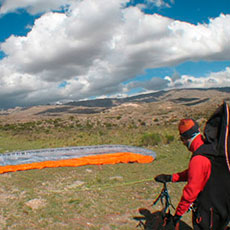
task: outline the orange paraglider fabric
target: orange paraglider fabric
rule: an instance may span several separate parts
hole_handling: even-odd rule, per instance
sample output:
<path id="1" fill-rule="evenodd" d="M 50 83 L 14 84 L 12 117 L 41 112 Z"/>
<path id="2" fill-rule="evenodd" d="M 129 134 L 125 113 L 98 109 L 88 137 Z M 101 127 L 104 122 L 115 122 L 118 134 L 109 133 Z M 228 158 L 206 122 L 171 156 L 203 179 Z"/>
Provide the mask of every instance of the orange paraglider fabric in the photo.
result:
<path id="1" fill-rule="evenodd" d="M 128 163 L 134 162 L 139 163 L 149 163 L 153 161 L 155 159 L 151 156 L 145 155 L 128 152 L 119 152 L 117 153 L 103 154 L 99 155 L 95 155 L 87 156 L 79 158 L 68 159 L 52 161 L 47 161 L 30 163 L 26 164 L 12 165 L 0 166 L 0 174 L 10 172 L 21 171 L 25 170 L 38 169 L 48 168 L 59 167 L 72 167 L 88 165 L 100 165 L 107 164 Z"/>

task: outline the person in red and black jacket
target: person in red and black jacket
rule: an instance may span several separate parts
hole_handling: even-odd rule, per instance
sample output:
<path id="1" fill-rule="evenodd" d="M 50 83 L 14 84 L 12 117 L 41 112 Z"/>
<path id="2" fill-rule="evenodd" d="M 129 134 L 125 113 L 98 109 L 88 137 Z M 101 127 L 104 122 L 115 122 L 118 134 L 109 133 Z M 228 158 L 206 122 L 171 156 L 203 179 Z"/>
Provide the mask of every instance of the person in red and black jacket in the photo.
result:
<path id="1" fill-rule="evenodd" d="M 194 230 L 198 230 L 205 229 L 205 230 L 212 229 L 220 230 L 225 228 L 227 224 L 227 221 L 221 219 L 219 213 L 212 212 L 212 208 L 209 209 L 201 208 L 199 202 L 209 206 L 209 204 L 213 198 L 209 198 L 209 194 L 202 197 L 203 192 L 209 183 L 208 183 L 212 170 L 212 161 L 208 156 L 208 152 L 212 151 L 212 148 L 205 144 L 205 141 L 201 134 L 197 122 L 192 119 L 182 119 L 180 122 L 178 127 L 180 135 L 181 140 L 183 144 L 187 146 L 188 150 L 193 153 L 189 163 L 188 169 L 182 172 L 177 173 L 170 175 L 165 174 L 161 174 L 155 177 L 156 182 L 174 182 L 187 181 L 187 184 L 185 185 L 181 199 L 176 209 L 175 214 L 173 217 L 173 221 L 175 228 L 178 228 L 180 219 L 183 215 L 192 205 L 196 208 L 193 209 L 193 224 Z M 210 204 L 210 207 L 214 206 Z M 210 188 L 208 192 L 210 193 Z"/>

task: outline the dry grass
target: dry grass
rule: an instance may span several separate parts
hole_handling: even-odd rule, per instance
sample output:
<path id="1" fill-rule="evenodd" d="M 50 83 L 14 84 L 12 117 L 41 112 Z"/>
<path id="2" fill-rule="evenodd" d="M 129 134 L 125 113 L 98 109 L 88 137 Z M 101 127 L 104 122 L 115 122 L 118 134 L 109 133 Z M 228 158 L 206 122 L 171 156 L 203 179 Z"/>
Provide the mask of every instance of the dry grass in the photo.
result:
<path id="1" fill-rule="evenodd" d="M 162 142 L 157 146 L 147 147 L 155 150 L 158 156 L 157 160 L 150 164 L 124 164 L 97 166 L 89 166 L 73 168 L 63 168 L 36 170 L 25 171 L 5 174 L 0 175 L 0 205 L 1 209 L 0 216 L 0 223 L 1 229 L 29 229 L 33 230 L 38 229 L 74 229 L 78 230 L 91 229 L 136 229 L 137 222 L 132 218 L 138 214 L 138 208 L 145 207 L 152 211 L 159 210 L 161 207 L 159 203 L 156 207 L 151 207 L 151 203 L 161 189 L 161 185 L 150 180 L 156 175 L 163 172 L 168 173 L 179 171 L 185 167 L 189 159 L 187 154 L 180 154 L 185 151 L 183 146 L 176 139 L 168 145 Z M 109 142 L 127 144 L 138 144 L 142 135 L 148 130 L 144 129 L 127 129 L 126 131 L 118 129 L 109 129 L 98 136 L 98 132 L 92 133 L 88 137 L 88 131 L 81 130 L 81 142 L 75 142 L 81 145 L 102 143 L 104 138 Z M 13 130 L 2 133 L 1 140 L 4 140 L 4 148 L 12 149 L 27 149 L 33 146 L 40 147 L 53 147 L 62 145 L 54 142 L 55 138 L 58 138 L 60 132 L 48 134 L 41 133 L 33 139 L 33 135 L 19 134 L 13 136 Z M 169 186 L 172 197 L 173 203 L 177 203 L 180 196 L 179 189 L 181 191 L 183 184 Z M 78 135 L 72 130 L 63 135 L 62 144 L 65 145 L 72 144 L 72 135 Z M 164 127 L 155 129 L 161 136 L 174 130 Z M 184 219 L 189 222 L 187 214 Z"/>
<path id="2" fill-rule="evenodd" d="M 58 117 L 39 117 L 35 118 L 30 109 L 30 117 L 24 115 L 20 118 L 20 112 L 11 114 L 6 117 L 2 116 L 0 128 L 0 152 L 20 150 L 81 145 L 112 144 L 143 145 L 142 139 L 146 134 L 157 133 L 160 137 L 155 146 L 148 142 L 146 147 L 154 150 L 157 154 L 157 158 L 152 164 L 124 164 L 97 166 L 88 166 L 73 168 L 57 168 L 25 171 L 5 174 L 0 175 L 0 229 L 7 230 L 19 230 L 23 229 L 36 230 L 88 230 L 110 230 L 117 229 L 121 230 L 136 229 L 137 222 L 132 217 L 139 215 L 138 209 L 143 207 L 153 212 L 160 209 L 162 205 L 151 206 L 153 201 L 161 190 L 161 185 L 151 180 L 156 175 L 160 173 L 172 173 L 186 169 L 190 155 L 178 140 L 177 129 L 177 121 L 184 116 L 191 116 L 199 120 L 202 125 L 209 114 L 215 110 L 217 106 L 208 103 L 188 107 L 170 102 L 162 103 L 141 104 L 136 107 L 131 105 L 114 108 L 100 114 L 82 115 L 62 115 Z M 169 190 L 174 206 L 178 203 L 184 183 L 169 184 Z M 190 213 L 182 218 L 191 227 Z M 182 96 L 174 95 L 175 99 Z"/>

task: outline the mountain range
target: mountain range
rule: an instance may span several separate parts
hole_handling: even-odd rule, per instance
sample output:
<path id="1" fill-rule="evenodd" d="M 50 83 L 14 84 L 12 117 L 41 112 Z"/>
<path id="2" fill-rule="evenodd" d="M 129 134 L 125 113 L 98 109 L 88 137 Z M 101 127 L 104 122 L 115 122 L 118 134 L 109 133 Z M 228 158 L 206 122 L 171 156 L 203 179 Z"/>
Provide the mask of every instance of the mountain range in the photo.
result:
<path id="1" fill-rule="evenodd" d="M 202 113 L 209 113 L 215 109 L 220 104 L 224 101 L 229 102 L 230 100 L 230 87 L 223 88 L 214 88 L 202 89 L 198 88 L 188 89 L 176 89 L 165 91 L 161 91 L 133 96 L 124 98 L 110 98 L 70 102 L 65 104 L 57 105 L 42 105 L 25 108 L 19 107 L 12 109 L 5 110 L 0 112 L 0 121 L 17 122 L 25 122 L 31 120 L 35 120 L 58 117 L 63 117 L 76 116 L 80 119 L 97 119 L 102 119 L 102 117 L 128 117 L 134 119 L 144 120 L 146 121 L 154 119 L 159 120 L 166 119 L 175 119 L 181 116 L 189 116 L 193 115 L 198 116 Z"/>

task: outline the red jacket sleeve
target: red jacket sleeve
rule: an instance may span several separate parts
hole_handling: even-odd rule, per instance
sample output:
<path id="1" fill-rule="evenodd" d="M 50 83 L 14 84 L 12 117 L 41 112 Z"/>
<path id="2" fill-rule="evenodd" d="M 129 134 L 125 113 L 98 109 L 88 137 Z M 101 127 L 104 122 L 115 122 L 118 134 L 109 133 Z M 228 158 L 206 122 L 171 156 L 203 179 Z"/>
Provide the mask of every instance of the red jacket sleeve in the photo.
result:
<path id="1" fill-rule="evenodd" d="M 172 175 L 172 182 L 175 182 L 188 181 L 188 169 L 184 170 L 183 172 L 177 173 Z"/>
<path id="2" fill-rule="evenodd" d="M 180 201 L 177 207 L 176 212 L 177 215 L 181 216 L 188 210 L 191 205 L 196 199 L 198 195 L 204 188 L 204 187 L 210 176 L 211 170 L 211 163 L 209 159 L 204 156 L 198 155 L 192 158 L 189 164 L 189 168 L 183 172 L 182 173 L 174 174 L 173 177 L 173 181 L 181 181 L 186 178 L 186 172 L 187 174 L 187 181 L 188 181 L 183 190 L 183 193 Z"/>

